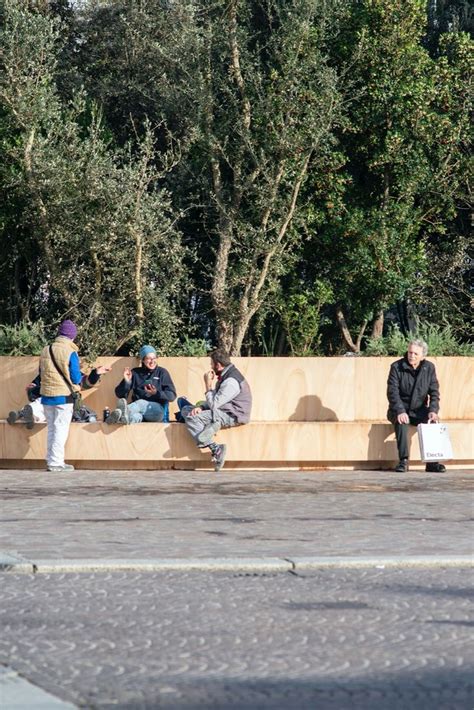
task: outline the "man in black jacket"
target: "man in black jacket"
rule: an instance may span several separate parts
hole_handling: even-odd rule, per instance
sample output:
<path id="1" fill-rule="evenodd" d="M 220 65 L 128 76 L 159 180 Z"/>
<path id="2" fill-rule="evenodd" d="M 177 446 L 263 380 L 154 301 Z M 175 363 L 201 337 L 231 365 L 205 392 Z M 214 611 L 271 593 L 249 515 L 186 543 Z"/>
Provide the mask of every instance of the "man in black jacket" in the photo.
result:
<path id="1" fill-rule="evenodd" d="M 389 405 L 387 416 L 390 422 L 394 425 L 397 443 L 399 462 L 395 469 L 396 472 L 407 472 L 409 467 L 408 463 L 409 457 L 408 428 L 410 424 L 415 426 L 421 423 L 432 422 L 438 423 L 439 399 L 439 387 L 434 364 L 425 360 L 428 349 L 426 343 L 421 340 L 413 340 L 409 342 L 407 352 L 404 357 L 391 365 L 387 385 L 387 394 Z M 436 462 L 426 463 L 426 472 L 443 472 L 447 469 L 443 464 Z"/>
<path id="2" fill-rule="evenodd" d="M 155 348 L 149 345 L 144 345 L 140 350 L 139 355 L 141 362 L 141 366 L 133 369 L 125 368 L 123 379 L 115 389 L 115 395 L 119 398 L 116 407 L 105 421 L 109 424 L 131 424 L 144 422 L 156 422 L 169 421 L 168 412 L 169 403 L 176 398 L 176 389 L 169 373 L 166 369 L 157 365 L 157 356 Z M 128 405 L 127 400 L 131 392 L 132 403 Z"/>

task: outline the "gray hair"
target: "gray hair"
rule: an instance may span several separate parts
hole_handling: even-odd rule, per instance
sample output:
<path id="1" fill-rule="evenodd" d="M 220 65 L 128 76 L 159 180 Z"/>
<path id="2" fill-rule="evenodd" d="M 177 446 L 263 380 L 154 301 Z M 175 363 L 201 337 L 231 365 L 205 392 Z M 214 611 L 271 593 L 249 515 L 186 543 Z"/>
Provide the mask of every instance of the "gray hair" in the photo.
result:
<path id="1" fill-rule="evenodd" d="M 422 349 L 422 354 L 425 358 L 428 353 L 428 346 L 426 342 L 424 340 L 420 339 L 412 339 L 408 342 L 408 346 L 413 345 Z"/>

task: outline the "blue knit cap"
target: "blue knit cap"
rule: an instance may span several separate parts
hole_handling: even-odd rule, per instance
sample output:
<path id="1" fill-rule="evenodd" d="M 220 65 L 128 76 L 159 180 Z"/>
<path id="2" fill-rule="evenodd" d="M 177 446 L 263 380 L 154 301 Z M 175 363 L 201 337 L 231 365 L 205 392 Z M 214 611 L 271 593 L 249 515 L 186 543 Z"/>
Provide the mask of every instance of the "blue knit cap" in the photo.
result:
<path id="1" fill-rule="evenodd" d="M 154 347 L 150 345 L 145 345 L 140 348 L 139 355 L 141 362 L 148 354 L 152 354 L 151 353 L 156 355 L 156 351 Z"/>

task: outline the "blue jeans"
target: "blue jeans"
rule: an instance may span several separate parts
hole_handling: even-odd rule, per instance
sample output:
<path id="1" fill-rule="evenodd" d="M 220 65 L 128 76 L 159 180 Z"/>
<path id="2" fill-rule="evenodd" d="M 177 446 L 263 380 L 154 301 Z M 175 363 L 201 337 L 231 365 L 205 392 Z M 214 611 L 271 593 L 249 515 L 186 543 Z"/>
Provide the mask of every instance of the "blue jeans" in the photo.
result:
<path id="1" fill-rule="evenodd" d="M 128 405 L 129 423 L 131 424 L 143 422 L 157 422 L 168 421 L 168 405 L 163 406 L 159 403 L 147 401 L 147 400 L 140 399 Z"/>

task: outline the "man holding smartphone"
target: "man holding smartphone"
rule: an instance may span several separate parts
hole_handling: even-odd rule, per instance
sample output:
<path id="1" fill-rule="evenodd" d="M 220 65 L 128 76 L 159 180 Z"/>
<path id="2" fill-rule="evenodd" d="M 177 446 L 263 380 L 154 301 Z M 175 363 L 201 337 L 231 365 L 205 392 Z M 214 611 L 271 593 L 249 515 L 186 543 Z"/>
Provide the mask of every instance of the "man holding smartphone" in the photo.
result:
<path id="1" fill-rule="evenodd" d="M 150 345 L 143 345 L 139 352 L 141 364 L 138 368 L 125 368 L 122 380 L 115 389 L 115 393 L 118 398 L 116 407 L 106 420 L 108 424 L 133 424 L 143 422 L 167 422 L 169 402 L 174 401 L 176 397 L 176 390 L 169 372 L 164 368 L 157 365 L 157 354 L 155 348 Z M 128 404 L 130 394 L 132 402 Z"/>

